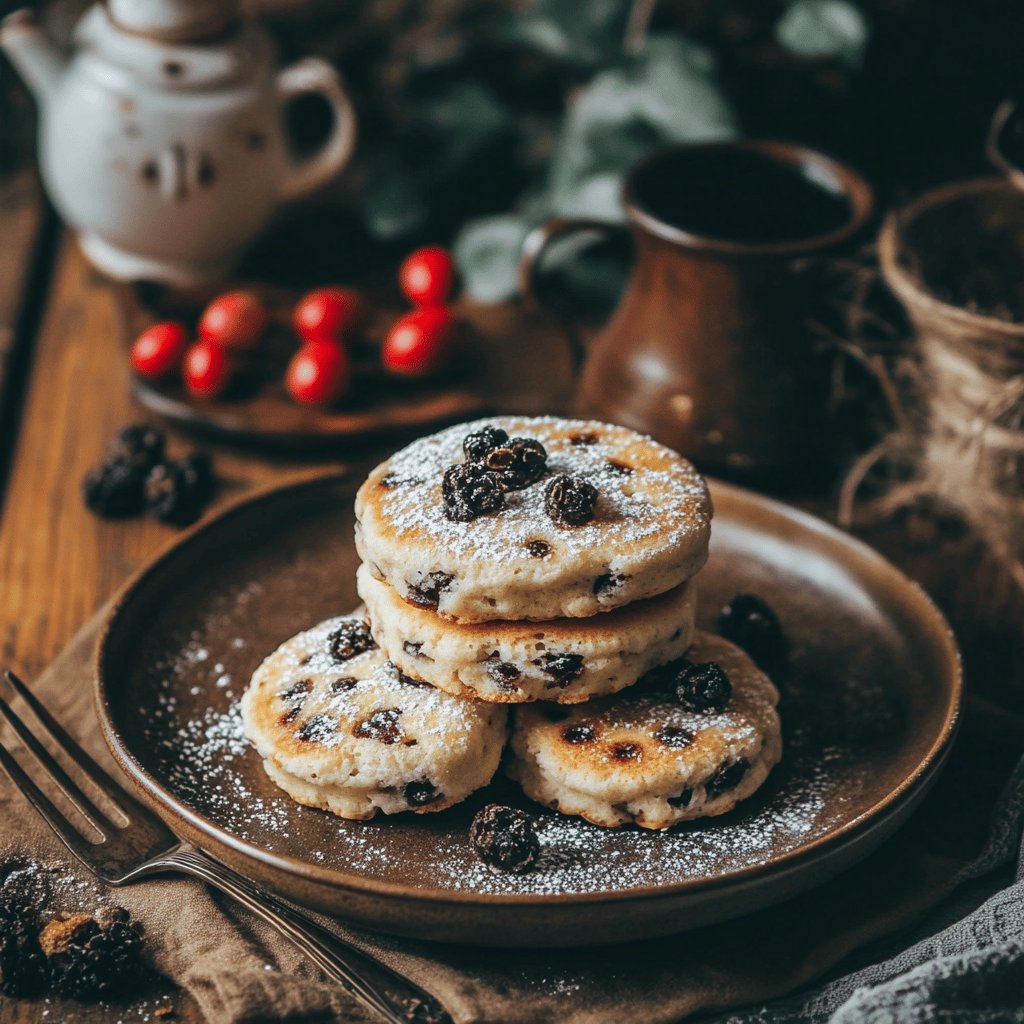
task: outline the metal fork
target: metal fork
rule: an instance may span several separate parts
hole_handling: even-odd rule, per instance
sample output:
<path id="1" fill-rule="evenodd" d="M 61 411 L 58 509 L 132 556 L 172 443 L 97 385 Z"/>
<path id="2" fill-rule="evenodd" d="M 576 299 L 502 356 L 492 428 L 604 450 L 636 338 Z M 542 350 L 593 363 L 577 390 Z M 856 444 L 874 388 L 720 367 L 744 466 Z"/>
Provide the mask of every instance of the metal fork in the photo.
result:
<path id="1" fill-rule="evenodd" d="M 176 836 L 157 816 L 123 789 L 76 743 L 16 675 L 6 671 L 6 681 L 29 708 L 39 725 L 71 763 L 68 772 L 49 752 L 29 726 L 10 708 L 7 694 L 0 693 L 0 712 L 36 761 L 97 834 L 98 841 L 91 839 L 43 793 L 1 742 L 0 764 L 20 791 L 32 803 L 66 847 L 87 868 L 113 887 L 125 885 L 160 873 L 175 872 L 201 879 L 256 914 L 302 951 L 325 975 L 339 982 L 356 999 L 391 1024 L 444 1024 L 451 1019 L 437 1001 L 414 983 L 327 932 L 305 916 Z M 120 825 L 96 805 L 79 784 L 87 779 L 125 818 Z"/>

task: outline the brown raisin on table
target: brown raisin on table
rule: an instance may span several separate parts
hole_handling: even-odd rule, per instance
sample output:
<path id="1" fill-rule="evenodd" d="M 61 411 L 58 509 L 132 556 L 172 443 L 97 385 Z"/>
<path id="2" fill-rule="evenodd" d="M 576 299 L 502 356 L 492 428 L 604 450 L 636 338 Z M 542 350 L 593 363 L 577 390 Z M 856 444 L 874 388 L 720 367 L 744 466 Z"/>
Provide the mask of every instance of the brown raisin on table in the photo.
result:
<path id="1" fill-rule="evenodd" d="M 372 635 L 367 620 L 349 619 L 342 622 L 327 638 L 327 649 L 332 658 L 337 662 L 344 662 L 377 647 Z"/>
<path id="2" fill-rule="evenodd" d="M 143 471 L 147 471 L 164 459 L 165 445 L 165 435 L 157 428 L 149 424 L 142 423 L 125 426 L 117 434 L 108 452 L 108 461 L 123 460 L 131 462 Z"/>
<path id="3" fill-rule="evenodd" d="M 213 475 L 211 461 L 205 453 L 193 453 L 185 457 L 158 464 L 150 469 L 145 481 L 146 506 L 161 522 L 180 526 L 189 525 L 197 519 L 211 496 L 213 489 Z"/>
<path id="4" fill-rule="evenodd" d="M 51 921 L 40 934 L 40 944 L 46 956 L 48 970 L 53 987 L 60 994 L 82 1000 L 112 996 L 125 989 L 138 977 L 141 968 L 142 938 L 140 929 L 124 908 L 114 907 L 93 918 L 88 915 L 77 915 L 71 919 Z"/>
<path id="5" fill-rule="evenodd" d="M 504 491 L 496 475 L 479 463 L 464 463 L 451 466 L 445 471 L 442 482 L 443 511 L 446 518 L 452 521 L 469 522 L 483 515 L 501 510 L 505 506 Z"/>
<path id="6" fill-rule="evenodd" d="M 486 426 L 470 434 L 463 439 L 463 450 L 467 461 L 482 461 L 492 449 L 499 447 L 507 442 L 509 438 L 507 432 L 501 428 L 492 426 Z"/>
<path id="7" fill-rule="evenodd" d="M 433 611 L 437 610 L 441 594 L 446 593 L 450 590 L 455 580 L 454 576 L 441 572 L 433 572 L 426 575 L 416 584 L 408 583 L 407 600 L 418 607 Z"/>
<path id="8" fill-rule="evenodd" d="M 405 736 L 400 724 L 401 709 L 397 708 L 375 710 L 366 720 L 357 724 L 353 730 L 353 735 L 360 738 L 374 739 L 387 745 L 392 745 L 400 741 Z"/>
<path id="9" fill-rule="evenodd" d="M 517 873 L 525 873 L 535 866 L 540 857 L 541 849 L 539 838 L 532 817 L 525 812 L 514 808 L 496 804 L 490 804 L 481 809 L 475 816 L 470 827 L 470 836 L 475 850 L 485 862 L 501 870 Z"/>
<path id="10" fill-rule="evenodd" d="M 692 711 L 703 714 L 723 711 L 731 700 L 732 688 L 728 675 L 717 662 L 693 663 L 684 660 L 682 666 L 676 675 L 674 685 L 676 697 L 680 704 Z"/>
<path id="11" fill-rule="evenodd" d="M 104 463 L 90 470 L 83 479 L 82 492 L 86 507 L 95 514 L 105 518 L 119 518 L 137 515 L 143 511 L 145 504 L 145 491 L 146 471 L 134 462 L 124 459 L 116 459 Z"/>
<path id="12" fill-rule="evenodd" d="M 496 477 L 504 490 L 520 490 L 539 480 L 547 470 L 547 453 L 542 443 L 536 439 L 518 437 L 510 439 L 506 444 L 488 451 L 482 462 Z"/>
<path id="13" fill-rule="evenodd" d="M 573 526 L 583 525 L 593 519 L 598 493 L 597 489 L 590 483 L 577 477 L 572 477 L 567 474 L 558 474 L 550 480 L 545 489 L 545 509 L 549 517 L 556 523 Z"/>

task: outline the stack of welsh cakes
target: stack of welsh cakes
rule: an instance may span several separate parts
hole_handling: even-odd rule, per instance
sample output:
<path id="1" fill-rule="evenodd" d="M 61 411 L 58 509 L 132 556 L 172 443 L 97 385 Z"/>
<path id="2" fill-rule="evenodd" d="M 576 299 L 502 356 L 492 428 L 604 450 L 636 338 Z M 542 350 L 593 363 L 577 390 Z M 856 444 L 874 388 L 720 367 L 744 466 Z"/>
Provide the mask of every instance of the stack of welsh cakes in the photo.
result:
<path id="1" fill-rule="evenodd" d="M 712 511 L 705 482 L 687 461 L 651 439 L 609 424 L 550 418 L 500 418 L 451 428 L 409 445 L 371 473 L 357 495 L 358 588 L 376 645 L 401 676 L 466 701 L 519 705 L 512 724 L 510 772 L 533 800 L 609 827 L 630 821 L 654 829 L 703 815 L 722 813 L 759 786 L 781 754 L 775 689 L 743 653 L 717 637 L 695 633 L 695 576 L 707 560 Z"/>

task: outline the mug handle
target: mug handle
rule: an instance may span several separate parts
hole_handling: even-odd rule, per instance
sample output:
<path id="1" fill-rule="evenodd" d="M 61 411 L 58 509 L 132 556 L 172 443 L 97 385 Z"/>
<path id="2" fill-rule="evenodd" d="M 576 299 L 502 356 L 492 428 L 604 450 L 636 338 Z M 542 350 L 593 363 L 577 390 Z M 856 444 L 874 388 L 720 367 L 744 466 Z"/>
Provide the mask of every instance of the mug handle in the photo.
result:
<path id="1" fill-rule="evenodd" d="M 518 275 L 520 295 L 526 308 L 544 313 L 560 322 L 570 346 L 574 368 L 578 373 L 586 359 L 586 345 L 577 325 L 567 318 L 563 312 L 544 302 L 537 288 L 544 255 L 551 245 L 560 239 L 576 233 L 589 233 L 605 237 L 616 234 L 629 232 L 626 226 L 596 219 L 555 217 L 547 221 L 530 231 L 522 245 Z"/>
<path id="2" fill-rule="evenodd" d="M 319 58 L 307 58 L 281 71 L 276 78 L 277 90 L 283 104 L 303 94 L 316 94 L 322 96 L 331 107 L 334 115 L 334 128 L 317 153 L 301 160 L 292 161 L 281 186 L 282 198 L 287 201 L 298 199 L 325 184 L 339 172 L 351 159 L 356 145 L 356 114 L 351 100 L 342 85 L 340 77 L 332 66 Z"/>

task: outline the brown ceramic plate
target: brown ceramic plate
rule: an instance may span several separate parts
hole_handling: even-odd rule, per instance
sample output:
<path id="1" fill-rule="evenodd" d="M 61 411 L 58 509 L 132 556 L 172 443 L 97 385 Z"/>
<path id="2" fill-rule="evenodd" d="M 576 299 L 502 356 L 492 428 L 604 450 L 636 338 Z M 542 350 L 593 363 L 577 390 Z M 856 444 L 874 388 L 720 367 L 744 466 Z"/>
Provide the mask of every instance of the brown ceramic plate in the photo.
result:
<path id="1" fill-rule="evenodd" d="M 870 852 L 903 822 L 936 777 L 953 737 L 962 689 L 958 653 L 947 624 L 922 591 L 871 550 L 817 520 L 743 490 L 716 483 L 712 556 L 701 578 L 700 619 L 707 628 L 725 600 L 738 592 L 758 592 L 775 607 L 792 645 L 791 672 L 782 682 L 785 756 L 760 792 L 728 815 L 656 834 L 633 828 L 610 831 L 536 807 L 547 857 L 536 871 L 519 877 L 481 866 L 466 841 L 472 813 L 490 799 L 530 806 L 508 782 L 500 780 L 449 812 L 349 822 L 294 804 L 267 779 L 255 754 L 241 738 L 234 709 L 252 671 L 280 642 L 318 620 L 354 607 L 353 482 L 336 476 L 285 486 L 238 504 L 186 536 L 124 589 L 105 627 L 97 653 L 97 706 L 107 741 L 126 773 L 176 830 L 241 872 L 283 895 L 381 930 L 428 939 L 507 945 L 583 944 L 663 934 L 743 914 L 820 883 Z"/>

